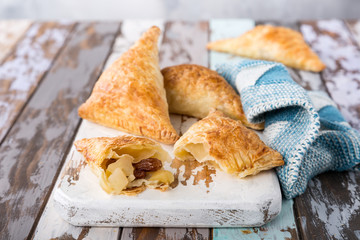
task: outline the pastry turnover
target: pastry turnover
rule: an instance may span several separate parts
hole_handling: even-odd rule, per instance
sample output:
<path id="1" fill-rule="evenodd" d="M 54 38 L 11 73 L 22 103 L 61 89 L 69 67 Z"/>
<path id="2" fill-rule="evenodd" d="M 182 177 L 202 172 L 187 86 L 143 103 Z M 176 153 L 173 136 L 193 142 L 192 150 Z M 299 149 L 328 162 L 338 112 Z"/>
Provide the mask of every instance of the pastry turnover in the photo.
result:
<path id="1" fill-rule="evenodd" d="M 277 27 L 269 25 L 260 25 L 236 38 L 219 40 L 208 44 L 207 48 L 212 50 L 234 54 L 249 58 L 260 59 L 280 62 L 290 67 L 291 67 L 303 70 L 318 72 L 322 71 L 326 67 L 319 58 L 306 43 L 300 33 L 291 29 L 283 27 Z"/>
<path id="2" fill-rule="evenodd" d="M 255 132 L 243 126 L 241 122 L 225 117 L 219 110 L 211 113 L 207 117 L 192 125 L 186 133 L 175 143 L 174 150 L 175 157 L 180 160 L 185 160 L 194 159 L 200 162 L 205 162 L 230 174 L 234 174 L 242 178 L 249 175 L 254 175 L 260 172 L 284 164 L 281 154 L 267 146 L 262 142 Z"/>
<path id="3" fill-rule="evenodd" d="M 235 90 L 227 83 L 225 79 L 216 72 L 202 66 L 191 64 L 183 64 L 162 69 L 161 73 L 163 74 L 167 100 L 170 112 L 179 114 L 183 114 L 199 118 L 203 118 L 207 116 L 212 108 L 222 111 L 225 115 L 237 120 L 239 120 L 245 125 L 254 129 L 263 129 L 263 124 L 255 124 L 249 123 L 243 111 L 240 96 L 236 94 Z"/>
<path id="4" fill-rule="evenodd" d="M 159 144 L 148 139 L 138 137 L 126 136 L 118 137 L 104 137 L 85 139 L 79 140 L 75 142 L 76 149 L 84 156 L 86 161 L 94 172 L 99 178 L 101 187 L 109 194 L 116 194 L 135 195 L 143 191 L 148 187 L 165 191 L 174 180 L 173 173 L 163 169 L 162 163 L 165 161 L 171 161 L 169 154 L 161 148 Z"/>
<path id="5" fill-rule="evenodd" d="M 85 103 L 81 105 L 78 111 L 80 117 L 97 123 L 106 126 L 130 133 L 149 137 L 164 143 L 171 144 L 177 140 L 178 136 L 170 121 L 163 80 L 158 63 L 158 50 L 157 43 L 160 32 L 159 27 L 151 27 L 136 43 L 107 69 L 102 74 L 96 84 L 90 97 Z"/>

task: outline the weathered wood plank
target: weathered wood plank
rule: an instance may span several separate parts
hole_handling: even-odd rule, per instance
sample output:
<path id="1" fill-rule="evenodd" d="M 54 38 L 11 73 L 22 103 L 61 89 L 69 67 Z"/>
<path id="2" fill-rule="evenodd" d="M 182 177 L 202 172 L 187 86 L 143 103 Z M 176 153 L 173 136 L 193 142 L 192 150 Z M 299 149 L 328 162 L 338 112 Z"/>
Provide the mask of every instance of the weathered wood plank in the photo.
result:
<path id="1" fill-rule="evenodd" d="M 345 21 L 348 27 L 352 33 L 355 40 L 358 44 L 359 47 L 360 45 L 360 20 L 348 20 L 350 21 Z"/>
<path id="2" fill-rule="evenodd" d="M 276 219 L 262 227 L 252 228 L 214 228 L 213 233 L 214 239 L 276 239 L 274 238 L 282 239 L 289 238 L 294 239 L 298 239 L 294 215 L 293 214 L 293 201 L 284 199 L 282 203 L 282 209 L 280 214 Z M 235 37 L 253 28 L 256 22 L 249 20 L 214 20 L 210 22 L 211 34 L 210 40 L 214 40 L 231 37 Z M 224 62 L 230 62 L 242 60 L 242 58 L 236 57 L 232 57 L 228 54 L 218 53 L 210 53 L 210 60 L 212 68 L 217 64 Z M 265 24 L 280 25 L 278 22 L 258 22 L 257 24 Z M 291 23 L 288 27 L 293 27 Z"/>
<path id="3" fill-rule="evenodd" d="M 147 228 L 123 228 L 122 234 L 121 236 L 121 240 L 178 240 L 182 239 L 187 240 L 210 240 L 209 233 L 209 229 L 205 228 Z"/>
<path id="4" fill-rule="evenodd" d="M 160 49 L 160 66 L 164 67 L 186 63 L 190 63 L 208 66 L 207 51 L 205 47 L 208 40 L 208 22 L 186 22 L 166 22 Z M 166 228 L 123 228 L 122 236 L 121 239 L 209 239 L 209 229 Z M 177 121 L 172 123 L 179 134 L 187 126 L 181 126 L 186 122 L 182 116 L 178 115 Z"/>
<path id="5" fill-rule="evenodd" d="M 353 39 L 344 22 L 339 20 L 326 20 L 328 21 L 308 22 L 302 23 L 300 28 L 306 40 L 317 53 L 327 66 L 327 67 L 322 73 L 323 80 L 332 98 L 338 105 L 342 114 L 349 123 L 355 128 L 360 130 L 360 96 L 359 92 L 360 76 L 360 54 L 359 47 L 354 43 Z"/>
<path id="6" fill-rule="evenodd" d="M 93 85 L 98 77 L 112 44 L 120 24 L 110 23 L 85 23 L 77 26 L 74 34 L 59 56 L 51 70 L 46 76 L 10 131 L 0 148 L 0 196 L 3 196 L 0 200 L 0 239 L 25 239 L 36 225 L 36 220 L 40 215 L 49 195 L 49 191 L 52 187 L 67 150 L 72 141 L 73 136 L 80 120 L 77 114 L 77 107 L 88 97 Z"/>
<path id="7" fill-rule="evenodd" d="M 310 181 L 306 192 L 302 195 L 295 199 L 295 207 L 300 225 L 300 230 L 303 239 L 360 239 L 360 171 L 350 171 L 348 172 L 330 172 L 322 174 Z"/>
<path id="8" fill-rule="evenodd" d="M 348 172 L 328 172 L 320 175 L 311 180 L 305 193 L 295 199 L 295 212 L 297 216 L 300 235 L 305 239 L 356 239 L 360 237 L 360 190 L 359 186 L 360 182 L 360 171 L 350 171 Z M 337 20 L 328 20 L 330 21 L 308 22 L 301 24 L 301 30 L 304 37 L 327 65 L 327 69 L 321 74 L 327 90 L 338 105 L 343 114 L 348 113 L 347 117 L 354 126 L 358 126 L 360 119 L 353 113 L 360 110 L 352 109 L 352 106 L 360 106 L 359 98 L 353 97 L 357 88 L 351 89 L 358 84 L 360 65 L 359 52 L 354 45 L 344 23 Z M 319 89 L 310 88 L 314 91 Z"/>
<path id="9" fill-rule="evenodd" d="M 89 234 L 93 232 L 92 239 L 117 239 L 120 229 L 118 228 L 91 228 L 87 227 L 83 228 L 73 226 L 61 219 L 61 218 L 53 207 L 53 193 L 52 193 L 41 217 L 35 232 L 34 239 L 47 239 L 56 238 L 61 239 L 65 236 L 77 239 L 81 233 L 85 231 L 89 231 Z M 104 69 L 108 67 L 136 41 L 143 32 L 153 25 L 156 25 L 163 29 L 164 25 L 161 20 L 143 21 L 129 20 L 122 22 L 120 30 L 115 40 L 110 54 L 105 64 Z M 69 153 L 66 159 L 60 174 L 55 185 L 56 187 L 66 169 L 67 164 L 71 157 L 71 152 L 75 150 L 73 148 Z M 55 228 L 51 226 L 54 226 L 53 222 L 57 223 Z M 79 129 L 83 126 L 82 122 Z M 98 236 L 94 234 L 98 232 Z M 87 237 L 91 237 L 88 234 Z"/>
<path id="10" fill-rule="evenodd" d="M 229 228 L 219 229 L 215 228 L 213 231 L 213 240 L 224 240 L 241 239 L 245 240 L 270 239 L 299 239 L 294 220 L 293 201 L 289 200 L 283 199 L 282 206 L 282 210 L 280 214 L 271 222 L 261 227 L 253 228 Z"/>
<path id="11" fill-rule="evenodd" d="M 206 44 L 208 40 L 208 22 L 192 22 L 177 21 L 173 22 L 167 22 L 165 26 L 164 38 L 161 45 L 160 54 L 160 64 L 161 68 L 167 67 L 171 65 L 188 64 L 196 64 L 204 66 L 208 66 L 208 55 L 206 49 Z"/>
<path id="12" fill-rule="evenodd" d="M 28 29 L 32 22 L 29 20 L 1 20 L 0 23 L 0 64 L 4 58 L 11 52 L 13 48 L 19 40 L 24 34 L 27 29 Z"/>
<path id="13" fill-rule="evenodd" d="M 56 239 L 62 240 L 69 239 L 83 239 L 86 237 L 89 239 L 98 239 L 117 240 L 119 237 L 121 229 L 117 228 L 101 228 L 81 227 L 77 227 L 70 224 L 61 218 L 54 207 L 53 202 L 53 192 L 49 199 L 38 223 L 34 234 L 32 238 L 37 240 Z M 70 153 L 66 159 L 61 171 L 60 176 L 66 171 L 67 163 L 71 157 Z M 60 180 L 59 176 L 58 178 L 54 186 L 58 186 Z M 69 152 L 76 151 L 73 145 Z"/>
<path id="14" fill-rule="evenodd" d="M 24 37 L 17 45 L 11 55 L 6 58 L 0 68 L 0 143 L 10 128 L 29 97 L 33 92 L 37 85 L 49 68 L 57 54 L 63 45 L 70 32 L 73 27 L 73 23 L 63 23 L 49 22 L 47 23 L 36 23 L 32 25 L 26 33 Z"/>

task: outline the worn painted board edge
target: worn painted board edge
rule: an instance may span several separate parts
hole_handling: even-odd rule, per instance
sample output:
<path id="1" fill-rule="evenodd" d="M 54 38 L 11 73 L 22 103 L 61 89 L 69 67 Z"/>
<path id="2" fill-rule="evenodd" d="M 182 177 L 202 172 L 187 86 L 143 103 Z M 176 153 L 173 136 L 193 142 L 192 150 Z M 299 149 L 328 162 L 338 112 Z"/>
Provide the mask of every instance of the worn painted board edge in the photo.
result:
<path id="1" fill-rule="evenodd" d="M 208 40 L 208 22 L 201 21 L 199 22 L 177 21 L 171 21 L 167 23 L 166 21 L 163 41 L 162 41 L 159 53 L 160 57 L 160 67 L 162 68 L 175 65 L 184 64 L 195 64 L 204 66 L 208 66 L 208 53 L 206 49 L 206 44 Z"/>
<path id="2" fill-rule="evenodd" d="M 26 31 L 32 23 L 32 21 L 30 20 L 1 20 L 0 23 L 0 64 L 3 60 L 12 50 L 17 43 L 23 36 Z"/>
<path id="3" fill-rule="evenodd" d="M 67 165 L 69 170 L 63 175 L 60 183 L 55 190 L 54 197 L 54 205 L 60 215 L 67 221 L 74 225 L 87 226 L 132 226 L 203 227 L 210 227 L 215 226 L 219 227 L 260 226 L 272 220 L 281 210 L 281 195 L 278 180 L 273 170 L 264 171 L 254 176 L 250 176 L 245 179 L 240 179 L 219 170 L 211 176 L 212 182 L 207 186 L 205 181 L 193 182 L 198 172 L 202 171 L 202 167 L 194 169 L 190 178 L 186 179 L 182 178 L 185 168 L 180 168 L 179 182 L 186 181 L 186 184 L 178 184 L 174 189 L 160 194 L 157 190 L 149 189 L 136 196 L 128 196 L 120 195 L 110 196 L 101 189 L 98 178 L 92 172 L 90 168 L 84 161 L 83 157 L 73 148 L 69 153 L 71 159 Z M 110 137 L 128 134 L 84 120 L 74 140 L 101 136 Z M 173 159 L 173 146 L 161 144 Z M 164 162 L 164 168 L 176 174 L 177 169 Z"/>
<path id="4" fill-rule="evenodd" d="M 164 36 L 159 50 L 160 66 L 161 68 L 178 64 L 190 63 L 207 66 L 208 62 L 208 56 L 206 48 L 205 50 L 205 45 L 208 40 L 208 22 L 198 22 L 176 21 L 169 21 L 164 24 L 164 30 L 163 34 Z M 126 232 L 141 233 L 141 237 L 146 238 L 150 234 L 158 233 L 159 237 L 160 238 L 164 237 L 160 234 L 165 230 L 166 239 L 177 239 L 186 237 L 189 232 L 184 228 L 174 228 L 170 229 L 152 228 L 151 231 L 147 231 L 147 228 L 124 228 L 122 238 L 126 235 Z M 173 125 L 180 136 L 186 131 L 187 127 L 193 123 L 190 119 L 186 119 L 182 116 L 177 115 Z M 207 231 L 207 233 L 200 233 L 199 237 L 209 236 L 209 229 L 201 229 L 194 231 Z M 192 237 L 194 240 L 198 235 Z M 132 236 L 136 239 L 136 234 Z M 190 232 L 193 233 L 194 229 Z M 184 236 L 184 231 L 186 232 Z"/>
<path id="5" fill-rule="evenodd" d="M 120 240 L 139 240 L 144 239 L 148 240 L 152 239 L 161 240 L 178 240 L 182 239 L 187 240 L 211 240 L 210 232 L 208 228 L 123 228 Z"/>
<path id="6" fill-rule="evenodd" d="M 298 239 L 298 235 L 294 216 L 293 211 L 293 201 L 284 199 L 282 201 L 282 208 L 280 214 L 272 221 L 261 227 L 245 228 L 239 228 L 223 229 L 213 228 L 213 238 L 218 240 L 223 239 L 283 239 L 287 238 L 292 239 Z M 239 24 L 244 24 L 244 32 L 254 27 L 255 26 L 255 22 L 251 22 L 250 20 L 246 20 L 238 23 L 234 22 L 233 25 L 226 24 L 226 20 L 222 20 L 224 21 L 214 24 L 210 25 L 214 28 L 218 27 L 219 28 L 226 33 L 227 25 L 231 27 L 237 29 L 234 31 L 241 31 L 242 27 L 238 27 Z M 270 24 L 276 26 L 280 25 L 292 28 L 296 27 L 294 22 L 285 23 L 283 22 L 268 22 L 270 21 L 264 22 L 257 22 L 256 25 L 263 24 Z M 299 81 L 300 76 L 298 75 L 302 74 L 306 74 L 309 72 L 302 73 L 306 71 L 299 71 L 288 67 L 288 70 L 292 76 L 292 77 L 296 76 Z M 217 40 L 218 39 L 230 37 L 235 37 L 226 35 L 219 37 L 214 36 L 213 38 Z M 217 34 L 216 28 L 212 32 L 213 34 Z M 237 59 L 242 61 L 242 58 Z M 241 35 L 241 32 L 237 34 Z M 235 61 L 233 58 L 231 61 Z M 312 85 L 312 81 L 309 81 Z"/>
<path id="7" fill-rule="evenodd" d="M 347 20 L 349 21 L 345 21 L 345 22 L 353 36 L 355 41 L 356 41 L 359 47 L 360 47 L 360 20 Z"/>
<path id="8" fill-rule="evenodd" d="M 54 65 L 43 80 L 15 123 L 0 148 L 1 193 L 0 208 L 0 215 L 5 216 L 0 219 L 1 234 L 0 238 L 22 239 L 27 237 L 35 227 L 37 217 L 41 214 L 50 193 L 49 191 L 55 181 L 55 177 L 63 161 L 65 152 L 71 141 L 79 121 L 76 109 L 78 105 L 88 94 L 100 71 L 102 65 L 109 51 L 119 25 L 110 23 L 98 24 L 87 23 L 77 25 L 77 31 L 81 32 L 82 38 L 72 38 L 60 54 Z"/>
<path id="9" fill-rule="evenodd" d="M 276 239 L 298 239 L 298 236 L 294 219 L 293 204 L 293 200 L 282 199 L 282 209 L 279 215 L 272 221 L 266 224 L 261 227 L 245 228 L 227 228 L 223 229 L 213 228 L 213 240 L 232 240 L 236 239 L 249 240 Z"/>
<path id="10" fill-rule="evenodd" d="M 49 69 L 73 28 L 74 24 L 70 22 L 39 22 L 31 25 L 25 34 L 23 38 L 19 41 L 14 50 L 4 61 L 0 66 L 0 144 L 6 135 L 29 98 L 35 90 L 38 84 Z"/>
<path id="11" fill-rule="evenodd" d="M 316 239 L 320 238 L 333 239 L 355 239 L 360 237 L 360 190 L 359 186 L 360 182 L 360 172 L 355 170 L 346 172 L 329 172 L 318 175 L 309 182 L 306 192 L 295 199 L 294 204 L 298 222 L 298 229 L 303 239 Z M 326 84 L 325 88 L 330 94 L 338 105 L 340 109 L 346 108 L 350 105 L 360 105 L 359 98 L 352 98 L 345 93 L 346 88 L 353 88 L 354 84 L 356 85 L 356 74 L 359 76 L 360 62 L 356 68 L 356 59 L 358 59 L 359 53 L 358 47 L 354 45 L 353 39 L 347 28 L 343 21 L 339 20 L 323 20 L 319 21 L 302 22 L 301 29 L 305 39 L 319 54 L 323 61 L 328 65 L 322 74 L 322 80 Z M 336 91 L 343 95 L 345 101 L 338 101 L 339 96 Z M 360 120 L 358 116 L 353 119 Z"/>
<path id="12" fill-rule="evenodd" d="M 59 239 L 68 238 L 72 239 L 74 238 L 81 239 L 85 238 L 92 239 L 118 239 L 120 232 L 120 228 L 102 228 L 80 227 L 76 227 L 66 222 L 59 216 L 54 208 L 53 203 L 53 192 L 52 192 L 37 225 L 33 236 L 31 237 L 34 239 Z M 111 47 L 111 52 L 113 52 L 116 47 L 115 44 L 117 38 L 114 38 L 113 44 Z M 64 171 L 66 164 L 64 164 L 61 169 L 60 174 Z M 117 35 L 120 35 L 120 25 L 118 26 Z M 107 60 L 105 64 L 109 62 L 109 56 L 111 56 L 110 52 L 106 60 Z M 59 176 L 56 181 L 55 186 L 59 184 L 58 183 L 60 178 Z M 65 163 L 68 162 L 66 158 Z"/>
<path id="13" fill-rule="evenodd" d="M 312 48 L 320 57 L 327 67 L 321 74 L 328 92 L 333 100 L 337 103 L 340 111 L 344 117 L 355 129 L 360 130 L 360 96 L 359 92 L 360 78 L 360 54 L 359 47 L 354 41 L 354 39 L 344 22 L 340 20 L 331 19 L 333 20 L 322 20 L 311 22 L 302 22 L 300 29 L 306 41 L 310 44 Z"/>
<path id="14" fill-rule="evenodd" d="M 54 192 L 52 192 L 44 211 L 40 219 L 34 235 L 34 239 L 41 239 L 58 238 L 62 236 L 73 237 L 78 238 L 82 233 L 86 232 L 86 237 L 96 239 L 117 239 L 120 232 L 120 229 L 116 227 L 111 228 L 107 227 L 106 228 L 78 227 L 74 226 L 63 220 L 55 210 L 53 204 Z M 120 30 L 114 41 L 111 52 L 108 57 L 104 66 L 104 70 L 108 67 L 124 52 L 135 42 L 142 32 L 153 25 L 159 26 L 162 31 L 163 27 L 163 20 L 126 20 L 121 23 Z M 64 164 L 57 179 L 55 186 L 58 186 L 62 175 L 64 174 L 66 167 L 70 159 L 70 154 L 68 154 Z M 57 223 L 56 228 L 52 227 L 54 222 Z M 50 222 L 52 226 L 48 226 Z"/>
<path id="15" fill-rule="evenodd" d="M 59 195 L 55 195 L 59 197 L 59 201 L 64 201 L 62 202 L 69 200 L 66 196 L 62 196 L 59 192 Z M 244 223 L 247 225 L 251 225 L 255 223 L 251 223 L 250 219 L 248 224 Z M 276 215 L 278 212 L 277 213 L 273 213 L 272 212 L 271 217 L 275 217 L 273 216 Z M 228 224 L 223 226 L 229 226 L 229 224 L 231 225 L 231 223 L 227 223 L 225 224 Z M 103 224 L 107 224 L 110 225 L 111 223 L 106 222 Z M 86 224 L 86 222 L 82 222 L 84 223 L 80 223 L 82 224 Z M 281 201 L 279 201 L 279 204 L 281 204 Z M 81 221 L 78 219 L 77 219 L 77 221 Z M 101 224 L 100 222 L 97 224 Z M 234 225 L 236 225 L 235 222 Z M 279 196 L 281 197 L 280 194 Z M 77 223 L 80 224 L 79 222 Z M 138 223 L 141 224 L 143 223 Z M 87 132 L 89 132 L 88 130 Z M 115 224 L 114 222 L 113 224 Z M 220 223 L 219 225 L 221 225 Z M 277 181 L 276 182 L 277 184 Z"/>

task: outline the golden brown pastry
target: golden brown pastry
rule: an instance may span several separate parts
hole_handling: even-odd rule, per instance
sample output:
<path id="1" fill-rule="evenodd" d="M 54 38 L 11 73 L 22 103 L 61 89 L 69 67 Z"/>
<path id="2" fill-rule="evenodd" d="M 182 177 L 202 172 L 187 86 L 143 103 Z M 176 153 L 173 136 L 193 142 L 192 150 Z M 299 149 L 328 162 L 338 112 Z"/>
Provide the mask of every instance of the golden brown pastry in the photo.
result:
<path id="1" fill-rule="evenodd" d="M 326 67 L 319 58 L 306 43 L 300 33 L 291 29 L 283 27 L 277 27 L 269 25 L 260 25 L 238 37 L 237 38 L 225 39 L 209 43 L 207 46 L 208 49 L 223 52 L 229 53 L 249 58 L 260 59 L 280 62 L 290 67 L 309 71 L 318 72 L 322 71 Z"/>
<path id="2" fill-rule="evenodd" d="M 199 118 L 203 118 L 207 116 L 212 108 L 222 111 L 225 115 L 237 120 L 240 120 L 245 125 L 251 128 L 260 130 L 263 129 L 263 124 L 255 124 L 249 123 L 243 111 L 240 96 L 236 94 L 235 90 L 227 83 L 225 79 L 216 72 L 202 66 L 191 64 L 183 64 L 162 69 L 161 73 L 164 75 L 164 84 L 166 91 L 166 95 L 169 106 L 169 111 L 172 113 L 183 114 Z"/>
<path id="3" fill-rule="evenodd" d="M 161 148 L 159 144 L 148 139 L 138 137 L 126 136 L 119 137 L 102 137 L 78 140 L 74 144 L 77 150 L 84 156 L 86 161 L 94 172 L 99 177 L 101 186 L 108 194 L 116 194 L 135 195 L 143 191 L 148 187 L 165 191 L 174 180 L 173 173 L 163 169 L 162 163 L 165 161 L 171 161 L 169 154 Z"/>
<path id="4" fill-rule="evenodd" d="M 160 32 L 159 27 L 152 27 L 126 52 L 107 69 L 102 74 L 96 84 L 90 97 L 78 110 L 80 117 L 97 123 L 106 126 L 130 133 L 149 137 L 164 143 L 172 144 L 179 138 L 170 121 L 163 80 L 159 67 L 158 60 L 158 50 L 157 43 Z"/>
<path id="5" fill-rule="evenodd" d="M 255 175 L 261 171 L 273 168 L 284 164 L 281 154 L 267 146 L 262 142 L 255 132 L 243 126 L 241 122 L 225 117 L 219 110 L 211 113 L 207 117 L 192 125 L 186 133 L 175 143 L 174 152 L 176 158 L 183 161 L 191 159 L 201 162 L 205 162 L 230 174 L 234 174 L 242 178 L 249 175 Z"/>

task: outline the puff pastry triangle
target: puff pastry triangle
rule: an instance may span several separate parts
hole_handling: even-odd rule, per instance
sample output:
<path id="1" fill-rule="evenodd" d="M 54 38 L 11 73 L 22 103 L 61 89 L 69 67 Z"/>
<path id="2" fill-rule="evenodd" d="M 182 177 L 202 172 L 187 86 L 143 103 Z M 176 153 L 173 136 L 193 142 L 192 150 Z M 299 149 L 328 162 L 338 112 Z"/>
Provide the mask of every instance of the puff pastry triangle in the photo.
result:
<path id="1" fill-rule="evenodd" d="M 102 137 L 78 140 L 74 144 L 77 150 L 84 156 L 87 163 L 99 179 L 101 187 L 109 194 L 116 194 L 135 195 L 143 191 L 148 187 L 158 189 L 163 191 L 168 189 L 170 183 L 174 181 L 174 177 L 172 173 L 163 169 L 162 164 L 165 161 L 171 161 L 169 154 L 161 148 L 160 144 L 148 139 L 138 137 L 126 136 L 118 137 Z"/>
<path id="2" fill-rule="evenodd" d="M 242 35 L 236 38 L 219 40 L 208 44 L 207 48 L 212 50 L 234 54 L 249 58 L 260 59 L 280 62 L 290 67 L 309 71 L 318 72 L 322 71 L 326 67 L 319 58 L 306 43 L 300 33 L 291 29 L 283 27 L 277 27 L 269 25 L 260 25 Z"/>
<path id="3" fill-rule="evenodd" d="M 248 127 L 259 130 L 263 128 L 263 124 L 253 124 L 248 121 L 243 111 L 240 96 L 236 94 L 235 90 L 227 83 L 225 79 L 216 72 L 202 66 L 191 64 L 183 64 L 162 69 L 161 71 L 164 77 L 164 85 L 165 85 L 167 101 L 169 105 L 169 112 L 187 115 L 199 118 L 205 118 L 213 108 L 222 111 L 225 115 L 237 120 L 239 120 Z"/>
<path id="4" fill-rule="evenodd" d="M 186 133 L 175 143 L 174 150 L 175 157 L 180 160 L 187 160 L 192 159 L 201 162 L 205 162 L 230 174 L 234 174 L 240 177 L 257 174 L 258 172 L 282 165 L 284 164 L 281 154 L 267 146 L 263 143 L 255 132 L 243 126 L 241 122 L 225 117 L 220 111 L 216 111 L 209 114 L 209 116 L 192 125 Z"/>
<path id="5" fill-rule="evenodd" d="M 90 97 L 78 110 L 80 117 L 97 123 L 106 126 L 130 133 L 138 135 L 146 136 L 164 143 L 171 144 L 177 140 L 178 136 L 170 121 L 166 99 L 166 95 L 163 83 L 163 78 L 160 71 L 158 61 L 158 50 L 157 43 L 160 33 L 160 29 L 154 26 L 144 33 L 140 39 L 126 52 L 107 69 L 102 74 L 96 84 Z"/>

